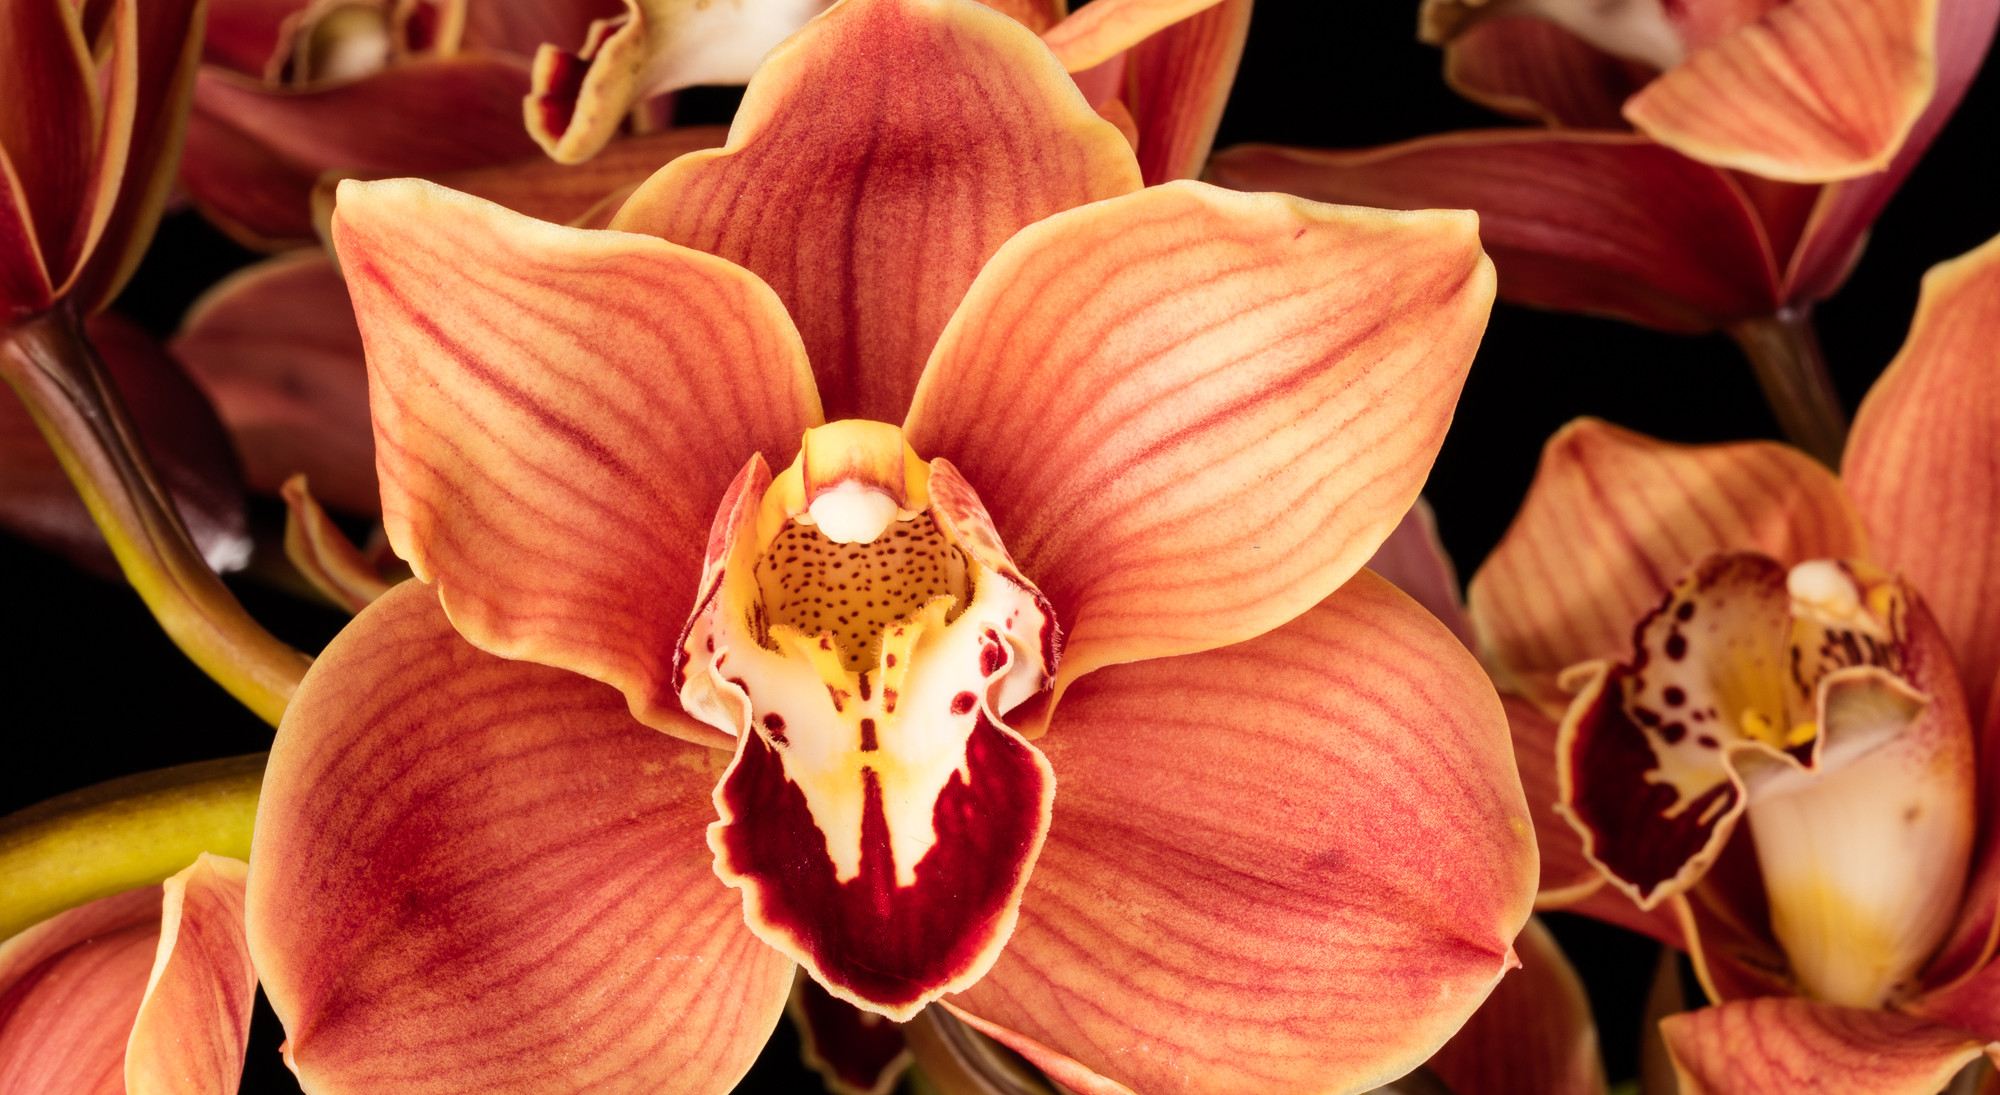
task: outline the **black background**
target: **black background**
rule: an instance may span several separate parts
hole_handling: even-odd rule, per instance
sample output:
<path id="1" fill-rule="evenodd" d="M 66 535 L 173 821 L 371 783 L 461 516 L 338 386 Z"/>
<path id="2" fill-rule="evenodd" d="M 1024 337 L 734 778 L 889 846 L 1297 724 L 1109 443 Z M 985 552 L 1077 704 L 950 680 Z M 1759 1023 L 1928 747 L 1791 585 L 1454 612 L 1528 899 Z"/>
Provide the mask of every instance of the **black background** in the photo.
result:
<path id="1" fill-rule="evenodd" d="M 267 748 L 271 731 L 200 674 L 164 639 L 135 596 L 9 537 L 0 537 L 0 573 L 6 574 L 0 641 L 6 759 L 0 766 L 0 813 L 119 774 Z M 1727 338 L 1664 335 L 1611 321 L 1498 306 L 1428 488 L 1446 542 L 1466 576 L 1498 539 L 1531 478 L 1542 440 L 1571 417 L 1589 413 L 1674 441 L 1716 441 L 1778 435 L 1747 368 Z M 1348 149 L 1449 130 L 1508 123 L 1454 96 L 1439 79 L 1440 54 L 1414 41 L 1415 3 L 1404 1 L 1261 0 L 1217 147 L 1251 140 Z M 1832 373 L 1849 412 L 1903 339 L 1923 271 L 2000 233 L 2000 83 L 1990 63 L 1954 118 L 1877 224 L 1871 243 L 1846 287 L 1816 310 Z M 1632 1075 L 1639 1010 L 1656 951 L 1650 943 L 1596 923 L 1558 915 L 1550 920 L 1590 986 L 1613 1081 Z M 161 336 L 170 333 L 194 296 L 228 271 L 254 260 L 187 212 L 170 216 L 119 308 Z M 248 607 L 284 639 L 315 651 L 339 628 L 344 617 L 248 583 L 236 583 Z M 784 1028 L 744 1086 L 747 1090 L 807 1090 L 817 1082 L 796 1066 L 796 1041 Z M 280 1034 L 267 1011 L 261 1012 L 243 1091 L 296 1091 L 274 1050 Z M 706 90 L 683 96 L 682 121 L 726 120 L 736 95 Z M 260 502 L 259 519 L 281 520 L 281 508 Z"/>

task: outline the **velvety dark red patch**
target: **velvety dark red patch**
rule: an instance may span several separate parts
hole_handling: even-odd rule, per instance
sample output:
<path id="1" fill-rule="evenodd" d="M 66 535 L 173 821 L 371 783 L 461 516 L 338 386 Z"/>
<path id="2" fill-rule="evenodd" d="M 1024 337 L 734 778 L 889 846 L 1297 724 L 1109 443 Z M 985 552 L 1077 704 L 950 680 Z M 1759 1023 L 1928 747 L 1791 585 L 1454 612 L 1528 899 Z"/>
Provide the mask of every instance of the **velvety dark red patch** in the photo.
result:
<path id="1" fill-rule="evenodd" d="M 822 836 L 798 787 L 785 778 L 780 759 L 757 735 L 747 735 L 721 793 L 728 824 L 722 829 L 722 866 L 760 894 L 767 927 L 791 939 L 828 982 L 890 1009 L 906 1007 L 970 969 L 988 947 L 1043 831 L 1044 776 L 1032 747 L 992 724 L 982 713 L 966 747 L 970 784 L 954 773 L 933 809 L 936 843 L 915 868 L 915 885 L 897 887 L 879 786 L 869 771 L 859 874 L 847 883 L 838 882 Z"/>
<path id="2" fill-rule="evenodd" d="M 1736 807 L 1737 790 L 1727 781 L 1701 796 L 1673 817 L 1667 816 L 1678 796 L 1670 784 L 1650 782 L 1645 777 L 1658 763 L 1642 729 L 1627 713 L 1622 702 L 1623 683 L 1630 671 L 1615 668 L 1593 704 L 1581 716 L 1567 761 L 1571 767 L 1575 799 L 1569 806 L 1594 835 L 1593 853 L 1602 864 L 1648 897 L 1708 846 L 1717 826 Z"/>
<path id="3" fill-rule="evenodd" d="M 900 1025 L 834 997 L 810 978 L 802 978 L 794 992 L 792 1015 L 800 1025 L 806 1062 L 853 1091 L 870 1092 L 879 1089 L 904 1062 L 907 1046 Z"/>

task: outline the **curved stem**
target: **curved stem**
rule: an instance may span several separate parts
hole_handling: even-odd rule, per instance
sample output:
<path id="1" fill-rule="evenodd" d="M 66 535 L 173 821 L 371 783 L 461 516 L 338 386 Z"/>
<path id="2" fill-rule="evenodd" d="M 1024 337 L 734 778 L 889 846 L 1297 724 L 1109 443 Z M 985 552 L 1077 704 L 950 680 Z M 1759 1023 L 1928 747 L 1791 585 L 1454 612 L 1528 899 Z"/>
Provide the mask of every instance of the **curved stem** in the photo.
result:
<path id="1" fill-rule="evenodd" d="M 100 358 L 88 342 L 73 306 L 68 303 L 0 330 L 0 373 L 14 387 L 77 489 L 126 576 L 172 640 L 207 674 L 266 721 L 276 724 L 311 659 L 272 636 L 247 613 L 199 553 L 150 462 Z"/>
<path id="2" fill-rule="evenodd" d="M 162 881 L 187 866 L 202 852 L 246 859 L 267 753 L 185 765 L 121 778 L 52 799 L 0 819 L 0 940 L 58 913 L 113 894 Z"/>
<path id="3" fill-rule="evenodd" d="M 1783 308 L 1772 316 L 1738 322 L 1727 329 L 1749 359 L 1766 398 L 1789 441 L 1837 471 L 1846 436 L 1847 420 L 1828 372 L 1807 308 Z"/>

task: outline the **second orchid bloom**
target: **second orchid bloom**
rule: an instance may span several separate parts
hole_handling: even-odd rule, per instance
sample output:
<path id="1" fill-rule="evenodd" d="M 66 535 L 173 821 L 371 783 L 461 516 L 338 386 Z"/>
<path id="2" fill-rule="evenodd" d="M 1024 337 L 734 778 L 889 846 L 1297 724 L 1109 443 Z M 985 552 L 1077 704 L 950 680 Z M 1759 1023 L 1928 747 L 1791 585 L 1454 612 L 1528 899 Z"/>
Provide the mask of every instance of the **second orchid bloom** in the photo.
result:
<path id="1" fill-rule="evenodd" d="M 247 905 L 251 948 L 301 1078 L 317 1090 L 624 1090 L 672 1076 L 680 1090 L 725 1091 L 749 1064 L 785 1004 L 795 962 L 840 999 L 899 1020 L 935 1001 L 1079 1090 L 1165 1091 L 1198 1074 L 1203 1091 L 1359 1091 L 1424 1061 L 1493 990 L 1529 911 L 1537 859 L 1499 705 L 1478 666 L 1444 626 L 1361 566 L 1411 504 L 1440 443 L 1490 306 L 1493 280 L 1469 214 L 1372 212 L 1180 183 L 1145 189 L 1132 151 L 1028 29 L 965 0 L 847 0 L 774 52 L 751 85 L 725 148 L 679 158 L 641 187 L 605 232 L 560 228 L 415 180 L 343 185 L 333 229 L 366 342 L 386 530 L 419 577 L 368 607 L 318 660 L 278 735 L 260 810 Z"/>

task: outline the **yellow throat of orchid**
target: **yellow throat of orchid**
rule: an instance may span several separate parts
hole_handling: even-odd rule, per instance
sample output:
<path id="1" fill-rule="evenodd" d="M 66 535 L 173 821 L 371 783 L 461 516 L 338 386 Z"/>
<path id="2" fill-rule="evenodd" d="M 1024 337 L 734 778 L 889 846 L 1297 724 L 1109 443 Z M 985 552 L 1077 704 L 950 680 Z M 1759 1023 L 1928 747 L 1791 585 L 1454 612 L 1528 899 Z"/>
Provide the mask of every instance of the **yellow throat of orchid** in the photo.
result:
<path id="1" fill-rule="evenodd" d="M 922 460 L 889 424 L 853 419 L 807 430 L 798 458 L 754 499 L 741 496 L 717 521 L 702 598 L 682 641 L 681 701 L 691 714 L 732 735 L 756 733 L 781 757 L 786 776 L 801 788 L 840 882 L 860 872 L 865 805 L 871 784 L 880 792 L 899 885 L 914 885 L 916 865 L 935 842 L 932 808 L 954 772 L 965 775 L 966 742 L 982 713 L 993 720 L 1049 685 L 1058 646 L 1053 617 L 1038 590 L 1014 569 L 977 498 L 947 462 Z"/>

